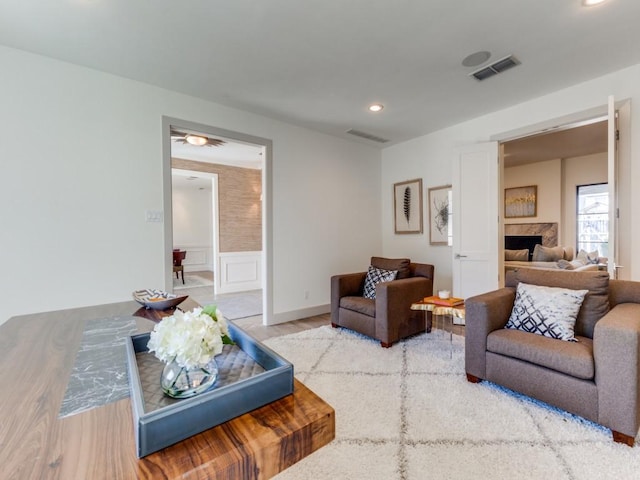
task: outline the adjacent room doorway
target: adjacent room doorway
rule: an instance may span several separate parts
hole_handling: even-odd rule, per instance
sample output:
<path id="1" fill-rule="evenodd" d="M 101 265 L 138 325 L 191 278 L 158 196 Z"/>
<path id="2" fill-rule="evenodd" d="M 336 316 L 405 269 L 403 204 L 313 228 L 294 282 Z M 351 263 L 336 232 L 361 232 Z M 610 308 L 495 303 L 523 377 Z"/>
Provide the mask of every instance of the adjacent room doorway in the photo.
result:
<path id="1" fill-rule="evenodd" d="M 272 315 L 271 288 L 272 268 L 271 217 L 271 141 L 257 137 L 173 118 L 163 117 L 163 173 L 165 226 L 165 281 L 168 292 L 173 288 L 172 251 L 175 245 L 174 232 L 174 204 L 172 171 L 193 172 L 194 181 L 209 181 L 211 190 L 209 208 L 211 216 L 211 236 L 209 242 L 200 241 L 203 245 L 192 245 L 191 269 L 202 267 L 213 270 L 216 299 L 223 301 L 226 294 L 249 292 L 254 295 L 258 288 L 262 298 L 253 302 L 261 302 L 263 323 L 267 325 Z"/>

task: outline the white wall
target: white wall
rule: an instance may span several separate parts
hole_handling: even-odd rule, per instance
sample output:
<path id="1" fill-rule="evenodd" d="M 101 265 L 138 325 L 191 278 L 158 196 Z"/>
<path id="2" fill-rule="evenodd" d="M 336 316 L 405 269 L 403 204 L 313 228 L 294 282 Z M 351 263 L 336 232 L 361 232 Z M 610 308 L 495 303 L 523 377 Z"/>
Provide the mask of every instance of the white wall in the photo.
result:
<path id="1" fill-rule="evenodd" d="M 213 271 L 213 242 L 212 191 L 208 189 L 201 190 L 193 188 L 182 188 L 174 186 L 172 192 L 173 222 L 173 248 L 179 248 L 188 252 L 184 262 L 185 271 L 197 271 L 208 270 Z M 190 251 L 198 255 L 189 255 Z"/>
<path id="2" fill-rule="evenodd" d="M 504 188 L 509 188 L 530 185 L 537 185 L 538 196 L 537 213 L 536 217 L 505 219 L 505 224 L 558 222 L 558 244 L 576 247 L 576 186 L 607 182 L 607 153 L 599 153 L 598 154 L 539 162 L 504 169 Z"/>
<path id="3" fill-rule="evenodd" d="M 504 169 L 503 188 L 510 188 L 537 185 L 537 204 L 535 217 L 511 218 L 505 218 L 505 224 L 539 223 L 558 223 L 559 229 L 559 235 L 561 235 L 562 211 L 560 207 L 562 199 L 562 159 L 555 159 L 546 161 L 533 163 Z M 563 239 L 559 238 L 559 244 L 563 245 Z"/>
<path id="4" fill-rule="evenodd" d="M 391 189 L 394 182 L 414 178 L 422 178 L 427 187 L 451 182 L 451 164 L 454 147 L 489 140 L 496 137 L 506 138 L 506 133 L 570 116 L 580 112 L 598 110 L 605 113 L 608 95 L 614 95 L 617 100 L 630 99 L 632 104 L 630 124 L 631 146 L 631 163 L 622 167 L 628 177 L 628 185 L 622 184 L 620 193 L 624 205 L 640 206 L 640 191 L 630 188 L 630 184 L 640 182 L 640 150 L 632 147 L 640 145 L 640 108 L 632 108 L 640 104 L 640 64 L 632 67 L 502 110 L 384 149 L 382 153 L 382 228 L 383 250 L 384 255 L 405 255 L 435 264 L 436 288 L 451 286 L 451 253 L 449 247 L 429 246 L 428 234 L 418 236 L 394 235 L 391 225 L 393 217 L 393 201 Z M 631 245 L 637 245 L 640 240 L 640 209 L 627 208 L 621 211 L 620 221 L 630 226 L 628 236 Z M 635 255 L 629 260 L 630 268 L 626 271 L 632 279 L 640 280 L 640 255 Z M 451 99 L 451 108 L 456 108 L 455 99 Z"/>
<path id="5" fill-rule="evenodd" d="M 330 274 L 367 267 L 369 255 L 381 252 L 380 220 L 380 153 L 375 149 L 177 93 L 5 47 L 0 47 L 0 130 L 3 136 L 0 145 L 0 219 L 0 245 L 4 254 L 3 271 L 7 274 L 0 276 L 0 323 L 13 315 L 129 300 L 134 289 L 165 286 L 163 223 L 145 223 L 145 210 L 162 210 L 162 115 L 170 116 L 273 140 L 273 302 L 275 315 L 294 316 L 303 308 L 329 305 Z"/>

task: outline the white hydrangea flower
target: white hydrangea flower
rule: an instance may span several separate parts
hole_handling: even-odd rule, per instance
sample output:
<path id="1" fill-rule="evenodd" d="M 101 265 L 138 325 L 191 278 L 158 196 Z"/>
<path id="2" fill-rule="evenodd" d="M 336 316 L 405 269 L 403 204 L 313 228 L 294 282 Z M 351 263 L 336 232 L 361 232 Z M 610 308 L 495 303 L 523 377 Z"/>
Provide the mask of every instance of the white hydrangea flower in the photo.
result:
<path id="1" fill-rule="evenodd" d="M 223 348 L 223 336 L 229 336 L 228 324 L 219 309 L 215 310 L 215 319 L 203 312 L 203 308 L 197 308 L 190 312 L 176 311 L 172 316 L 166 317 L 156 325 L 150 335 L 148 346 L 149 351 L 153 352 L 157 358 L 166 363 L 175 361 L 179 366 L 189 368 L 206 366 L 214 356 L 220 354 Z"/>

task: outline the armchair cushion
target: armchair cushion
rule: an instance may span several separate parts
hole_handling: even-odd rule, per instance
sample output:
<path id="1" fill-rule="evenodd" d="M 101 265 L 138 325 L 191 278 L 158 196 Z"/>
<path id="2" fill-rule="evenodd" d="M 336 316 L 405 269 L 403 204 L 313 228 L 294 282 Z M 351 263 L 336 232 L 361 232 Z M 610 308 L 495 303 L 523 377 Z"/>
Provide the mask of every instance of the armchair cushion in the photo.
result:
<path id="1" fill-rule="evenodd" d="M 579 290 L 531 285 L 521 282 L 517 287 L 515 300 L 511 314 L 505 328 L 510 329 L 515 329 L 548 337 L 568 341 L 576 341 L 574 337 L 574 327 L 577 315 L 588 290 Z"/>
<path id="2" fill-rule="evenodd" d="M 520 281 L 529 284 L 574 289 L 576 285 L 588 290 L 578 314 L 575 327 L 575 334 L 593 339 L 594 324 L 609 311 L 609 276 L 607 272 L 596 271 L 582 272 L 527 269 L 518 269 L 507 273 L 505 286 L 516 287 Z"/>
<path id="3" fill-rule="evenodd" d="M 346 297 L 342 297 L 339 302 L 340 309 L 342 308 L 364 314 L 370 317 L 375 317 L 375 300 L 368 299 L 363 297 L 353 296 Z"/>
<path id="4" fill-rule="evenodd" d="M 396 279 L 400 279 L 412 277 L 410 259 L 406 258 L 394 259 L 379 257 L 371 257 L 371 266 L 381 269 L 386 270 L 395 270 L 398 272 L 396 278 Z"/>
<path id="5" fill-rule="evenodd" d="M 398 273 L 398 270 L 388 270 L 377 268 L 373 266 L 369 266 L 364 285 L 363 296 L 368 299 L 376 299 L 376 286 L 378 283 L 395 280 Z"/>
<path id="6" fill-rule="evenodd" d="M 487 351 L 518 359 L 554 370 L 575 377 L 587 380 L 593 379 L 595 374 L 593 351 L 593 341 L 586 337 L 578 337 L 579 342 L 562 342 L 549 338 L 517 330 L 510 330 L 503 329 L 492 332 L 487 339 Z"/>

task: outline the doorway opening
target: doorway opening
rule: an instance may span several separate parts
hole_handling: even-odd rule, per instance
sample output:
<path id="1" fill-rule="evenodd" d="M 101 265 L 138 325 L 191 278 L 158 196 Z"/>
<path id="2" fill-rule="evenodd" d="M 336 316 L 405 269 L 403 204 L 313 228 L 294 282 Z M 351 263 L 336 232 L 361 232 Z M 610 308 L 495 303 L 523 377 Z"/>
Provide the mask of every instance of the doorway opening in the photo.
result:
<path id="1" fill-rule="evenodd" d="M 194 300 L 201 304 L 217 304 L 228 318 L 235 319 L 262 314 L 262 324 L 267 324 L 272 316 L 271 293 L 272 250 L 271 241 L 271 144 L 269 140 L 178 119 L 163 117 L 163 177 L 165 221 L 165 273 L 167 290 L 180 289 L 180 293 L 185 293 L 190 285 L 183 284 L 172 275 L 171 259 L 173 249 L 187 252 L 184 262 L 186 284 L 196 277 L 196 284 L 191 291 Z"/>
<path id="2" fill-rule="evenodd" d="M 600 183 L 608 184 L 610 229 L 609 237 L 613 239 L 612 250 L 603 259 L 613 277 L 617 277 L 620 266 L 630 262 L 628 205 L 630 196 L 630 182 L 624 172 L 630 168 L 630 102 L 626 100 L 614 103 L 611 97 L 608 106 L 600 107 L 495 136 L 493 140 L 500 142 L 500 206 L 499 215 L 502 220 L 502 231 L 499 239 L 500 259 L 507 259 L 502 238 L 506 235 L 533 235 L 542 234 L 545 239 L 554 241 L 547 246 L 560 246 L 573 249 L 576 256 L 580 247 L 577 214 L 578 210 L 576 188 L 580 185 Z M 504 218 L 504 189 L 534 185 L 538 186 L 537 215 L 531 218 Z M 622 270 L 622 279 L 631 272 Z M 544 229 L 538 232 L 537 227 Z"/>

